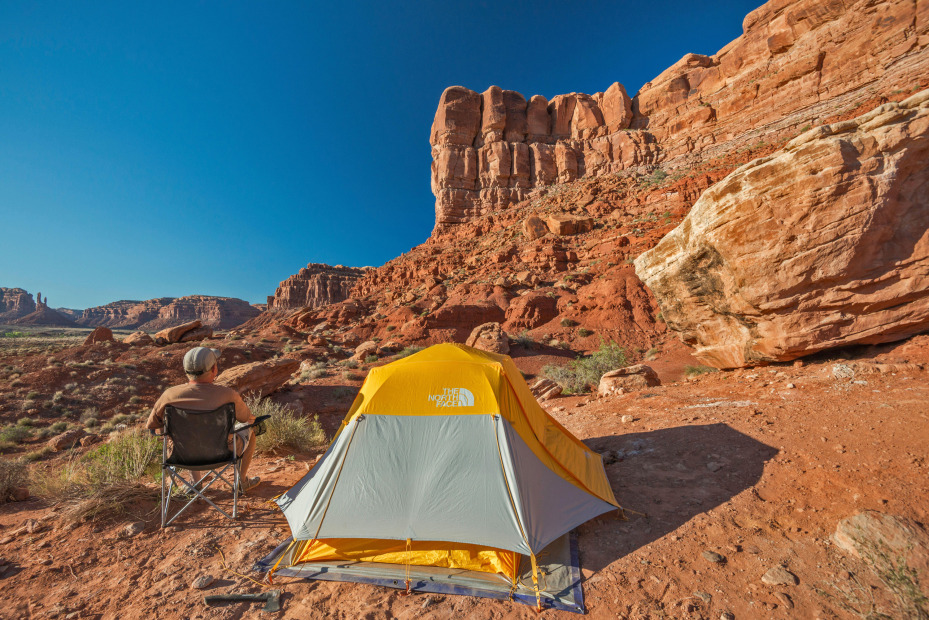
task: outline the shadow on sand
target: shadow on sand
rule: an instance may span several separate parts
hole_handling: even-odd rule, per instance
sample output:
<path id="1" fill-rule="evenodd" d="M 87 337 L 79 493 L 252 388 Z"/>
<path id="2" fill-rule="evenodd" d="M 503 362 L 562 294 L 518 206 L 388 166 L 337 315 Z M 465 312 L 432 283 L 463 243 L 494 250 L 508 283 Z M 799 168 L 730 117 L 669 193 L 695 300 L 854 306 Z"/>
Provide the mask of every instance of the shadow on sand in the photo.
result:
<path id="1" fill-rule="evenodd" d="M 581 566 L 596 572 L 618 559 L 674 531 L 691 519 L 720 505 L 753 486 L 760 480 L 765 463 L 779 451 L 723 424 L 678 427 L 625 435 L 593 438 L 584 442 L 602 455 L 613 490 L 621 506 L 648 516 L 628 513 L 629 521 L 622 521 L 618 510 L 580 526 Z"/>

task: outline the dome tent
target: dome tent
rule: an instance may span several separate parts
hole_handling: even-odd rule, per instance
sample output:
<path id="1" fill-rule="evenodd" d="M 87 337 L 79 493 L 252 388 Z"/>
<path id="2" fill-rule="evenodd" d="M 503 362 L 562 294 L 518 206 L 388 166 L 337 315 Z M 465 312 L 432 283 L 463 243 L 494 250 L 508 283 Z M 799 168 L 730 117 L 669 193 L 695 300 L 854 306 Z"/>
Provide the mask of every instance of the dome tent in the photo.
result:
<path id="1" fill-rule="evenodd" d="M 305 477 L 277 499 L 294 536 L 259 564 L 259 568 L 282 574 L 373 583 L 438 592 L 460 592 L 488 596 L 501 595 L 578 611 L 580 597 L 576 561 L 566 535 L 577 525 L 618 507 L 600 458 L 550 416 L 538 404 L 511 358 L 455 344 L 442 344 L 371 370 L 325 455 Z M 538 567 L 544 559 L 552 566 Z"/>

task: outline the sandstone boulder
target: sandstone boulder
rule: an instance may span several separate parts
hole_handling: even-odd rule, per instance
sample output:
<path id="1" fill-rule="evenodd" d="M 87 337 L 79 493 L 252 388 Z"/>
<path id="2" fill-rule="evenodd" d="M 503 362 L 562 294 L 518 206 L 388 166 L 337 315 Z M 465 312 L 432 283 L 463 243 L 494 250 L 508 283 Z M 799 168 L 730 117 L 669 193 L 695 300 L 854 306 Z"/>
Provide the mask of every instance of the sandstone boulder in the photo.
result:
<path id="1" fill-rule="evenodd" d="M 490 322 L 475 327 L 466 341 L 467 345 L 480 350 L 501 354 L 507 354 L 509 351 L 508 335 L 503 330 L 499 322 Z"/>
<path id="2" fill-rule="evenodd" d="M 563 390 L 561 386 L 552 380 L 547 378 L 540 378 L 530 388 L 537 400 L 542 401 L 551 399 L 561 394 Z"/>
<path id="3" fill-rule="evenodd" d="M 598 387 L 598 396 L 604 396 L 642 390 L 646 388 L 660 385 L 660 380 L 652 368 L 643 364 L 638 364 L 610 371 L 602 375 Z"/>
<path id="4" fill-rule="evenodd" d="M 545 221 L 539 217 L 534 215 L 531 215 L 523 221 L 523 225 L 522 226 L 525 237 L 530 240 L 534 240 L 542 237 L 548 233 L 549 231 Z"/>
<path id="5" fill-rule="evenodd" d="M 365 341 L 358 345 L 355 349 L 352 359 L 362 362 L 369 356 L 377 354 L 378 347 L 378 343 L 374 341 Z"/>
<path id="6" fill-rule="evenodd" d="M 567 214 L 557 214 L 548 217 L 545 222 L 549 231 L 556 235 L 574 235 L 587 232 L 593 229 L 593 220 L 588 217 L 584 217 Z"/>
<path id="7" fill-rule="evenodd" d="M 189 342 L 200 341 L 204 339 L 213 337 L 213 328 L 207 325 L 201 325 L 201 326 L 190 330 L 186 332 L 180 337 L 179 342 Z"/>
<path id="8" fill-rule="evenodd" d="M 46 445 L 52 450 L 56 452 L 71 449 L 74 445 L 79 445 L 81 440 L 87 433 L 82 429 L 71 429 L 49 440 Z"/>
<path id="9" fill-rule="evenodd" d="M 107 341 L 111 342 L 115 341 L 111 329 L 104 327 L 97 327 L 88 334 L 83 344 L 88 345 Z"/>
<path id="10" fill-rule="evenodd" d="M 284 385 L 299 368 L 300 364 L 297 360 L 286 358 L 279 358 L 270 360 L 238 365 L 224 371 L 215 379 L 215 384 L 224 385 L 234 388 L 241 394 L 250 393 L 262 397 L 272 393 Z"/>
<path id="11" fill-rule="evenodd" d="M 180 342 L 182 337 L 188 332 L 201 327 L 201 320 L 195 320 L 190 322 L 177 326 L 161 330 L 154 335 L 154 342 L 159 345 L 171 344 Z"/>
<path id="12" fill-rule="evenodd" d="M 148 346 L 154 344 L 154 340 L 148 333 L 141 331 L 132 333 L 124 339 L 123 342 L 134 346 Z"/>
<path id="13" fill-rule="evenodd" d="M 667 325 L 696 349 L 695 356 L 714 367 L 729 368 L 764 361 L 787 361 L 825 349 L 856 344 L 873 344 L 898 340 L 929 329 L 929 214 L 926 201 L 929 166 L 929 91 L 923 91 L 898 104 L 886 104 L 853 120 L 815 128 L 789 142 L 782 151 L 746 164 L 703 193 L 683 222 L 654 248 L 635 259 L 636 272 L 657 297 Z"/>

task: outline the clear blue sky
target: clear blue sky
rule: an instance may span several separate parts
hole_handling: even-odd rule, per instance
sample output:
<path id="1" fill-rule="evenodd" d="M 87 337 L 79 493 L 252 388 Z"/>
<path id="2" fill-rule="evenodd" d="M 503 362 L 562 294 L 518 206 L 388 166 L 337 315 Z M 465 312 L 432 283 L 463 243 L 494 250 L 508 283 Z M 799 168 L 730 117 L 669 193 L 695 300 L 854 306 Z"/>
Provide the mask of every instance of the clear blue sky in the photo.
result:
<path id="1" fill-rule="evenodd" d="M 48 294 L 52 307 L 84 308 L 118 300 L 201 294 L 232 296 L 262 303 L 280 281 L 310 262 L 378 266 L 425 240 L 434 226 L 434 200 L 430 190 L 429 130 L 441 91 L 456 83 L 481 92 L 493 84 L 529 95 L 601 91 L 617 80 L 632 93 L 688 52 L 712 54 L 741 34 L 742 19 L 762 0 L 694 2 L 425 1 L 328 3 L 292 2 L 32 2 L 5 0 L 0 8 L 0 285 Z"/>

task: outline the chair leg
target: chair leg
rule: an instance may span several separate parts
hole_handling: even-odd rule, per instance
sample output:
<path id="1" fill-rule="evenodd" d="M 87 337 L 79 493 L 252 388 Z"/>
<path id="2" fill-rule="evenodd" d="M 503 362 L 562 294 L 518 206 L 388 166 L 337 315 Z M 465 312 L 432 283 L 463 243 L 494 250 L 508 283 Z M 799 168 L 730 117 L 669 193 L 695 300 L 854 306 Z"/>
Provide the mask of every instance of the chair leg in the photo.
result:
<path id="1" fill-rule="evenodd" d="M 161 510 L 161 528 L 165 528 L 166 515 L 167 507 L 165 502 L 166 496 L 166 481 L 165 479 L 167 475 L 166 468 L 162 467 L 161 492 L 161 500 L 160 504 Z"/>

